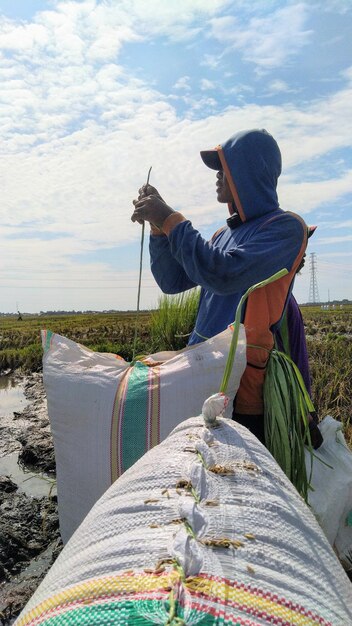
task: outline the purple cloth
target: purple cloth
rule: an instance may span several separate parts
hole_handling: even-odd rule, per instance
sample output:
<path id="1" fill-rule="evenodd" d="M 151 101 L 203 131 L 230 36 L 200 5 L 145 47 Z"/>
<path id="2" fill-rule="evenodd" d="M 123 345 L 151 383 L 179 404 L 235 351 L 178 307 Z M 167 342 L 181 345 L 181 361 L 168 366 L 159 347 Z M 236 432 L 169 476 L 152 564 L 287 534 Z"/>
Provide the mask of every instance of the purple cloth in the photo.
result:
<path id="1" fill-rule="evenodd" d="M 275 334 L 275 338 L 280 349 L 290 356 L 299 369 L 302 376 L 309 395 L 311 395 L 311 383 L 308 358 L 308 354 L 302 315 L 297 302 L 291 293 L 281 325 Z"/>

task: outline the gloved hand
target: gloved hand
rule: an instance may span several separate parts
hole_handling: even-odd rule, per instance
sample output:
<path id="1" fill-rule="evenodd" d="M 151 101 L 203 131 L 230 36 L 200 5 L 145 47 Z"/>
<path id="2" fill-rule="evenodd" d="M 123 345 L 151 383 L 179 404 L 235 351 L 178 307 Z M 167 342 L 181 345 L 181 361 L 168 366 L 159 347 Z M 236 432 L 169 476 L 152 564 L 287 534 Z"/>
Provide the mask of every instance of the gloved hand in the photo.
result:
<path id="1" fill-rule="evenodd" d="M 148 184 L 143 186 L 139 191 L 139 195 L 137 200 L 132 200 L 135 208 L 131 218 L 132 222 L 137 222 L 141 224 L 145 221 L 149 222 L 153 225 L 161 228 L 166 218 L 174 212 L 172 208 L 167 205 L 160 195 L 157 189 Z"/>

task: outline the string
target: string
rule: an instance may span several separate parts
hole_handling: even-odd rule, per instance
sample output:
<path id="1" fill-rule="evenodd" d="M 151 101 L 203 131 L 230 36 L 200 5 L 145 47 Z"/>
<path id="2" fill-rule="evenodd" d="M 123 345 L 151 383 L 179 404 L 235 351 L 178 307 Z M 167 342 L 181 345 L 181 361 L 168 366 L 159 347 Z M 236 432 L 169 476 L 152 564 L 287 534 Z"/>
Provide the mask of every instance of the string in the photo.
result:
<path id="1" fill-rule="evenodd" d="M 132 359 L 132 363 L 134 362 L 136 354 L 137 341 L 138 335 L 138 325 L 140 310 L 140 304 L 141 286 L 143 263 L 144 236 L 145 232 L 145 223 L 143 220 L 141 236 L 140 252 L 139 275 L 138 287 L 137 298 L 137 305 L 135 321 L 135 327 L 134 338 Z M 149 169 L 147 177 L 146 186 L 149 184 L 150 174 L 152 169 L 152 165 Z"/>

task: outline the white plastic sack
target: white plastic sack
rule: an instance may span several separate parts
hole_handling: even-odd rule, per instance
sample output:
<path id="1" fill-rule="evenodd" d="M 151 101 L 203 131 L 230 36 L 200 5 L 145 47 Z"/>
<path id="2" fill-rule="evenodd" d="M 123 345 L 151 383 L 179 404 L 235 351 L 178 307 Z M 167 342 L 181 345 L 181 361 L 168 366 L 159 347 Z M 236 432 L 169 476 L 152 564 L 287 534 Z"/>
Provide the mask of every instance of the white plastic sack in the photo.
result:
<path id="1" fill-rule="evenodd" d="M 313 463 L 312 467 L 310 454 L 306 451 L 306 464 L 308 477 L 312 468 L 311 486 L 313 490 L 309 492 L 309 502 L 331 545 L 335 547 L 340 558 L 347 563 L 348 552 L 352 570 L 352 454 L 346 444 L 342 430 L 341 423 L 335 420 L 330 416 L 326 416 L 319 425 L 324 441 L 320 448 L 314 452 Z"/>
<path id="2" fill-rule="evenodd" d="M 219 390 L 227 359 L 233 331 L 229 328 L 220 334 L 202 343 L 179 352 L 165 352 L 147 357 L 148 365 L 138 362 L 133 366 L 112 354 L 94 352 L 60 335 L 44 332 L 42 337 L 44 349 L 43 370 L 49 415 L 55 450 L 60 527 L 62 538 L 65 543 L 93 505 L 115 479 L 152 447 L 162 441 L 181 420 L 200 413 L 205 399 Z M 232 402 L 246 364 L 246 346 L 244 329 L 241 325 L 235 360 L 228 387 L 230 399 L 226 415 L 231 416 Z"/>
<path id="3" fill-rule="evenodd" d="M 314 516 L 267 450 L 246 428 L 226 419 L 219 419 L 215 428 L 207 428 L 203 419 L 199 417 L 184 421 L 158 446 L 148 452 L 116 481 L 96 504 L 66 546 L 18 620 L 16 626 L 130 625 L 149 626 L 156 624 L 250 626 L 277 624 L 284 626 L 347 626 L 352 624 L 352 604 L 350 583 Z"/>

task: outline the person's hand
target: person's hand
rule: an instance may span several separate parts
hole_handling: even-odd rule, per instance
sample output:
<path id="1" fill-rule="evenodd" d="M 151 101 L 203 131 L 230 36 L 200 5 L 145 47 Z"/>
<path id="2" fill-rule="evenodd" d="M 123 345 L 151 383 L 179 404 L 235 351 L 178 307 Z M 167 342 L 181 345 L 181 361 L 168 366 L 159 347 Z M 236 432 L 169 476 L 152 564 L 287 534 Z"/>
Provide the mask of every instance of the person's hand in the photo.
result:
<path id="1" fill-rule="evenodd" d="M 139 195 L 138 199 L 133 201 L 134 206 L 135 208 L 131 218 L 132 222 L 137 222 L 141 224 L 145 221 L 147 221 L 154 226 L 161 228 L 166 218 L 175 211 L 167 205 L 161 197 L 158 190 L 150 185 L 144 185 L 139 191 Z"/>
<path id="2" fill-rule="evenodd" d="M 164 201 L 160 195 L 157 189 L 148 183 L 148 184 L 143 185 L 138 191 L 139 195 L 138 196 L 138 200 L 140 200 L 145 197 L 151 195 L 157 196 L 158 197 L 162 200 Z"/>

